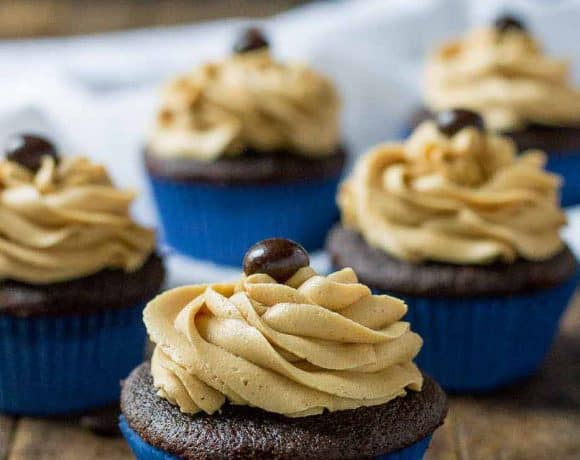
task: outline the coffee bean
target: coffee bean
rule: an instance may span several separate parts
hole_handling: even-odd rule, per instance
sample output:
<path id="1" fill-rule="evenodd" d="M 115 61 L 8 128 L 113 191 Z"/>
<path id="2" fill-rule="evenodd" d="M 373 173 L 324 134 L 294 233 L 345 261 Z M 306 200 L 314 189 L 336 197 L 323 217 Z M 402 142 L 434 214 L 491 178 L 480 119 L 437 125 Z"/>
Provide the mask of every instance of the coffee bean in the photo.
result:
<path id="1" fill-rule="evenodd" d="M 435 120 L 439 131 L 448 136 L 452 136 L 461 130 L 468 127 L 473 127 L 481 131 L 484 131 L 485 127 L 483 119 L 480 115 L 472 111 L 464 109 L 452 109 L 437 113 Z"/>
<path id="2" fill-rule="evenodd" d="M 239 54 L 257 50 L 269 47 L 269 43 L 261 30 L 257 28 L 248 28 L 239 36 L 234 46 L 234 52 Z"/>
<path id="3" fill-rule="evenodd" d="M 279 282 L 283 283 L 293 276 L 300 268 L 308 266 L 310 262 L 308 253 L 302 246 L 295 242 L 284 238 L 272 238 L 260 242 L 251 247 L 245 255 L 243 263 L 244 271 L 248 276 L 256 273 L 267 274 Z"/>
<path id="4" fill-rule="evenodd" d="M 496 19 L 494 23 L 494 27 L 499 31 L 503 33 L 510 30 L 514 30 L 525 31 L 526 28 L 523 22 L 518 18 L 514 16 L 510 15 L 504 15 Z"/>
<path id="5" fill-rule="evenodd" d="M 59 160 L 59 156 L 54 145 L 46 139 L 35 135 L 27 134 L 19 134 L 11 137 L 6 144 L 5 149 L 5 154 L 7 159 L 27 168 L 33 172 L 37 172 L 40 169 L 43 156 L 52 156 L 57 163 Z"/>

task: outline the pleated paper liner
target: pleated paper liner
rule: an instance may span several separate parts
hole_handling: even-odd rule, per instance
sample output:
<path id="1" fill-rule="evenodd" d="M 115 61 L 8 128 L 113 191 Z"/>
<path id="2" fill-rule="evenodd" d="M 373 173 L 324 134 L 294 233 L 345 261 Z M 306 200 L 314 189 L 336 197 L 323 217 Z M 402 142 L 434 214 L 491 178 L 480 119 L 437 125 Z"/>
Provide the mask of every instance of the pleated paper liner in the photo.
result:
<path id="1" fill-rule="evenodd" d="M 168 453 L 149 444 L 138 435 L 129 425 L 123 416 L 120 417 L 120 428 L 137 460 L 179 460 L 179 457 Z M 428 447 L 431 440 L 431 434 L 429 436 L 408 447 L 395 452 L 376 457 L 379 460 L 421 460 Z M 388 430 L 387 426 L 384 430 Z"/>
<path id="2" fill-rule="evenodd" d="M 8 315 L 0 315 L 0 412 L 12 414 L 42 416 L 75 412 L 106 405 L 118 401 L 120 393 L 120 383 L 143 358 L 146 333 L 142 321 L 143 304 L 131 307 L 107 309 L 97 313 L 21 318 Z"/>
<path id="3" fill-rule="evenodd" d="M 556 152 L 549 152 L 548 157 L 547 170 L 555 173 L 563 177 L 564 181 L 561 193 L 561 200 L 562 206 L 568 207 L 580 204 L 580 148 L 576 151 Z"/>
<path id="4" fill-rule="evenodd" d="M 436 379 L 445 390 L 451 392 L 483 392 L 492 390 L 528 377 L 535 373 L 542 363 L 557 333 L 559 322 L 575 291 L 578 281 L 578 275 L 554 288 L 537 290 L 520 295 L 464 299 L 448 298 L 426 298 L 406 296 L 398 296 L 407 303 L 409 310 L 404 320 L 411 322 L 411 328 L 424 338 L 424 346 L 415 361 L 421 369 Z"/>
<path id="5" fill-rule="evenodd" d="M 212 262 L 222 265 L 239 266 L 247 249 L 256 242 L 270 237 L 286 237 L 301 243 L 307 250 L 312 251 L 322 248 L 327 231 L 339 217 L 335 199 L 339 178 L 325 180 L 300 182 L 278 185 L 227 186 L 172 182 L 151 177 L 151 184 L 163 228 L 164 242 L 177 251 L 194 258 Z"/>

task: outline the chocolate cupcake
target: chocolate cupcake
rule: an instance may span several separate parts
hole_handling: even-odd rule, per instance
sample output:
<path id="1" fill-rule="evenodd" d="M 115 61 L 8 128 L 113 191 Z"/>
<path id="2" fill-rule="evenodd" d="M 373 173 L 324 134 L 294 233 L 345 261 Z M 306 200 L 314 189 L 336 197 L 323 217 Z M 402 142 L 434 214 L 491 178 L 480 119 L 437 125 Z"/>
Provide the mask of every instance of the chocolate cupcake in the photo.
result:
<path id="1" fill-rule="evenodd" d="M 280 63 L 270 53 L 266 39 L 258 30 L 250 29 L 242 35 L 232 55 L 219 62 L 207 64 L 173 80 L 166 86 L 156 124 L 143 155 L 163 226 L 165 241 L 176 250 L 192 257 L 228 265 L 239 265 L 239 255 L 255 241 L 274 235 L 287 237 L 302 241 L 308 250 L 321 249 L 327 231 L 339 216 L 333 200 L 345 161 L 345 153 L 340 143 L 339 121 L 340 101 L 334 86 L 328 79 L 302 64 Z"/>
<path id="2" fill-rule="evenodd" d="M 117 401 L 119 397 L 119 381 L 143 358 L 145 331 L 141 324 L 142 308 L 147 301 L 159 292 L 164 276 L 164 269 L 160 258 L 155 252 L 155 233 L 134 223 L 129 214 L 129 207 L 135 196 L 133 192 L 116 190 L 104 168 L 82 157 L 60 157 L 50 142 L 35 136 L 23 135 L 11 139 L 4 159 L 0 160 L 0 411 L 14 414 L 45 415 L 83 410 Z"/>
<path id="3" fill-rule="evenodd" d="M 562 200 L 564 205 L 580 204 L 580 89 L 573 86 L 569 62 L 545 55 L 540 46 L 520 20 L 510 17 L 502 17 L 491 27 L 474 31 L 463 38 L 446 43 L 431 56 L 426 66 L 425 87 L 424 93 L 426 108 L 416 115 L 413 123 L 420 121 L 431 114 L 441 110 L 463 107 L 476 111 L 482 115 L 488 128 L 512 138 L 520 150 L 535 148 L 543 149 L 548 155 L 547 169 L 564 177 Z"/>
<path id="4" fill-rule="evenodd" d="M 335 267 L 352 266 L 364 283 L 376 290 L 401 297 L 409 306 L 407 318 L 426 342 L 423 351 L 418 357 L 418 365 L 437 379 L 447 391 L 478 391 L 489 390 L 531 375 L 541 363 L 554 337 L 560 317 L 577 285 L 577 262 L 558 233 L 567 220 L 558 205 L 559 178 L 543 170 L 545 155 L 539 151 L 528 151 L 517 157 L 513 140 L 483 130 L 483 120 L 474 113 L 464 110 L 439 114 L 437 122 L 427 121 L 420 125 L 405 144 L 381 144 L 364 156 L 338 193 L 343 223 L 331 232 L 327 244 Z"/>
<path id="5" fill-rule="evenodd" d="M 399 319 L 406 313 L 406 305 L 396 298 L 372 294 L 369 288 L 359 283 L 352 269 L 344 269 L 325 277 L 317 274 L 308 264 L 308 255 L 302 247 L 286 239 L 273 239 L 259 243 L 247 253 L 244 265 L 245 273 L 238 283 L 181 287 L 160 295 L 146 306 L 144 319 L 151 339 L 156 345 L 152 361 L 137 368 L 123 384 L 121 428 L 138 459 L 344 459 L 375 458 L 406 460 L 422 458 L 434 430 L 442 423 L 446 413 L 445 395 L 432 379 L 423 375 L 412 361 L 422 345 L 422 339 Z"/>

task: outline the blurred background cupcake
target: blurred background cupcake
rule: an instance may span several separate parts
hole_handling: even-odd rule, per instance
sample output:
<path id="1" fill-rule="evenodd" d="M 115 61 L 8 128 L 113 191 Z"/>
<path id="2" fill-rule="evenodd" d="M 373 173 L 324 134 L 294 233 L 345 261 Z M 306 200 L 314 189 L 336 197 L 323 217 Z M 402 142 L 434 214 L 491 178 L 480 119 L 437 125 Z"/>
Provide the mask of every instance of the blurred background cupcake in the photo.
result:
<path id="1" fill-rule="evenodd" d="M 238 265 L 245 249 L 253 242 L 274 235 L 300 240 L 310 250 L 322 248 L 325 233 L 338 217 L 333 198 L 345 161 L 339 128 L 340 99 L 331 81 L 303 64 L 279 62 L 271 55 L 266 37 L 258 29 L 246 29 L 239 38 L 232 55 L 219 62 L 207 64 L 173 80 L 166 87 L 155 126 L 145 152 L 145 160 L 162 224 L 166 243 L 176 250 L 192 257 L 228 265 Z"/>
<path id="2" fill-rule="evenodd" d="M 546 55 L 539 44 L 520 19 L 510 16 L 501 16 L 491 27 L 474 30 L 462 38 L 445 43 L 431 55 L 426 65 L 424 95 L 426 108 L 416 115 L 415 124 L 428 117 L 434 112 L 457 107 L 466 107 L 481 114 L 488 128 L 512 138 L 520 150 L 535 148 L 543 149 L 548 155 L 547 169 L 563 176 L 562 203 L 566 206 L 580 203 L 580 90 L 573 81 L 570 62 Z"/>
<path id="3" fill-rule="evenodd" d="M 5 158 L 0 160 L 0 413 L 44 415 L 77 411 L 118 401 L 120 380 L 141 360 L 144 352 L 145 332 L 141 324 L 142 306 L 160 290 L 164 275 L 162 261 L 156 253 L 154 232 L 135 223 L 129 215 L 129 208 L 136 195 L 132 192 L 116 189 L 104 168 L 83 157 L 61 157 L 51 143 L 37 136 L 20 135 L 12 137 L 7 145 Z"/>
<path id="4" fill-rule="evenodd" d="M 544 171 L 545 155 L 539 151 L 528 151 L 516 157 L 516 147 L 510 139 L 485 130 L 483 119 L 468 110 L 454 110 L 439 113 L 436 121 L 423 122 L 404 144 L 383 144 L 373 149 L 361 159 L 352 175 L 342 186 L 338 199 L 342 214 L 342 224 L 331 232 L 327 245 L 335 267 L 352 266 L 364 283 L 381 292 L 390 293 L 404 299 L 409 307 L 407 318 L 426 342 L 417 363 L 450 391 L 480 391 L 492 389 L 531 375 L 541 363 L 554 337 L 559 320 L 577 285 L 577 261 L 559 235 L 567 219 L 558 204 L 559 177 Z"/>
<path id="5" fill-rule="evenodd" d="M 422 346 L 422 339 L 401 319 L 407 310 L 405 304 L 397 298 L 372 294 L 350 268 L 325 276 L 318 275 L 309 265 L 309 256 L 301 246 L 291 241 L 278 238 L 263 241 L 250 248 L 244 259 L 244 275 L 235 283 L 184 286 L 166 292 L 148 304 L 143 317 L 150 337 L 156 345 L 152 360 L 139 366 L 123 384 L 121 428 L 138 460 L 215 458 L 226 459 L 349 459 L 420 460 L 428 447 L 432 434 L 442 423 L 447 411 L 445 394 L 432 378 L 423 375 L 412 361 Z"/>

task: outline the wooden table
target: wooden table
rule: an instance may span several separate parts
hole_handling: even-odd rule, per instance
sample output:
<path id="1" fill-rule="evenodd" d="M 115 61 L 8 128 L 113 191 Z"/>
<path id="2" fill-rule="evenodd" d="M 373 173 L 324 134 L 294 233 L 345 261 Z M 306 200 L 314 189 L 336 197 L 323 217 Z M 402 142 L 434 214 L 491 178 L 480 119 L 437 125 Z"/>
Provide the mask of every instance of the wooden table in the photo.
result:
<path id="1" fill-rule="evenodd" d="M 305 0 L 122 0 L 0 0 L 0 37 L 11 38 L 24 37 L 57 36 L 93 33 L 153 26 L 161 26 L 190 23 L 226 17 L 266 17 L 305 2 Z"/>
<path id="2" fill-rule="evenodd" d="M 425 460 L 580 460 L 580 291 L 572 307 L 564 319 L 561 332 L 540 374 L 530 382 L 491 396 L 481 397 L 452 397 L 450 403 L 450 413 L 444 426 L 438 430 Z M 50 420 L 23 418 L 18 420 L 0 416 L 0 460 L 90 460 L 94 459 L 123 460 L 133 458 L 124 440 L 99 437 L 80 428 L 76 420 Z"/>

